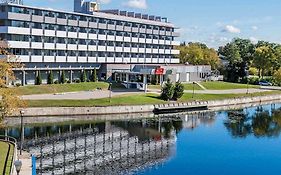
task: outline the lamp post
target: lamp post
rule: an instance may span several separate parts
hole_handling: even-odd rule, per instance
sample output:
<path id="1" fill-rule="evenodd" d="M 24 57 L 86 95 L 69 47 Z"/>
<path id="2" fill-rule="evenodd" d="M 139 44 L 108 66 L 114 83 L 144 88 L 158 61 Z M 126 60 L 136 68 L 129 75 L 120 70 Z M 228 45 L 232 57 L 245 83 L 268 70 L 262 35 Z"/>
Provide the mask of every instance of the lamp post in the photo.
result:
<path id="1" fill-rule="evenodd" d="M 21 116 L 21 128 L 20 137 L 21 135 L 20 144 L 20 155 L 22 155 L 22 149 L 23 135 L 23 116 L 25 112 L 26 111 L 21 110 L 20 112 Z"/>
<path id="2" fill-rule="evenodd" d="M 20 160 L 16 160 L 14 163 L 14 165 L 16 169 L 17 175 L 19 175 L 22 165 L 22 162 Z"/>
<path id="3" fill-rule="evenodd" d="M 193 82 L 193 91 L 192 98 L 194 98 L 195 88 L 195 82 Z"/>
<path id="4" fill-rule="evenodd" d="M 109 86 L 108 91 L 109 89 L 109 101 L 111 104 L 112 92 L 112 83 L 110 83 Z"/>

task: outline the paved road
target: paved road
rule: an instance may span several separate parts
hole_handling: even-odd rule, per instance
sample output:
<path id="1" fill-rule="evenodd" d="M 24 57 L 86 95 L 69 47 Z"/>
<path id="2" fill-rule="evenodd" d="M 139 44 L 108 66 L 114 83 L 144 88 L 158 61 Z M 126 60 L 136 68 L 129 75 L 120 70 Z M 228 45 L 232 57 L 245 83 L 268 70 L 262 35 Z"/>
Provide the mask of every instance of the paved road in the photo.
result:
<path id="1" fill-rule="evenodd" d="M 22 97 L 23 99 L 28 100 L 80 100 L 97 99 L 108 98 L 110 95 L 110 91 L 101 90 L 98 90 L 94 91 L 88 91 L 74 92 L 58 94 L 46 94 L 30 95 L 26 95 Z M 199 94 L 240 94 L 247 93 L 247 89 L 235 89 L 231 90 L 198 90 L 194 91 L 194 93 Z M 118 91 L 113 91 L 111 95 L 113 96 L 111 97 L 118 96 L 128 94 L 140 94 L 144 93 L 143 91 L 129 90 L 120 90 Z M 249 89 L 249 93 L 253 93 L 270 91 L 271 90 L 259 89 Z M 161 91 L 156 89 L 152 90 L 152 89 L 147 92 L 152 93 L 160 93 Z M 193 93 L 193 91 L 191 90 L 186 90 L 185 93 Z"/>

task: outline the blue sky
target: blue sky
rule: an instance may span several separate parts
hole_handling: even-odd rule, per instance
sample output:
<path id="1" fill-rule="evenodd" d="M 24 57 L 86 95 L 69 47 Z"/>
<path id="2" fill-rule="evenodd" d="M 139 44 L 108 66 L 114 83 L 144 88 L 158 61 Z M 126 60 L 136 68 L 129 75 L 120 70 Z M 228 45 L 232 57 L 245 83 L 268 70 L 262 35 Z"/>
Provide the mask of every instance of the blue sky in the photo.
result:
<path id="1" fill-rule="evenodd" d="M 273 42 L 281 43 L 281 0 L 100 0 L 102 4 L 101 9 L 119 9 L 144 13 L 166 17 L 180 29 L 177 30 L 181 33 L 181 37 L 177 40 L 189 42 L 192 41 L 197 41 L 205 43 L 209 46 L 215 48 L 228 42 L 234 37 L 250 38 L 254 42 L 260 40 L 265 40 Z M 73 9 L 73 0 L 26 0 L 23 2 L 27 5 L 70 11 Z"/>

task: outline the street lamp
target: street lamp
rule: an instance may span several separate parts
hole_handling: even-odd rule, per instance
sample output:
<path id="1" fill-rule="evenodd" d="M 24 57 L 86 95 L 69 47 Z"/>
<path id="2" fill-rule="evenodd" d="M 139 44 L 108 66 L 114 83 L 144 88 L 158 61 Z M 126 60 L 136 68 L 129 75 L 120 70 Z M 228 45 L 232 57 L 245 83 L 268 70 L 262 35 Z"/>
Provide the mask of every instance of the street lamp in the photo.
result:
<path id="1" fill-rule="evenodd" d="M 112 92 L 112 83 L 109 83 L 109 89 L 108 87 L 109 93 L 109 101 L 111 104 Z"/>
<path id="2" fill-rule="evenodd" d="M 26 111 L 21 110 L 20 112 L 21 116 L 21 128 L 20 137 L 21 135 L 20 144 L 20 155 L 22 155 L 22 149 L 23 135 L 23 116 L 25 112 Z"/>
<path id="3" fill-rule="evenodd" d="M 19 175 L 22 165 L 22 162 L 20 160 L 16 160 L 14 163 L 14 165 L 16 169 L 17 175 Z"/>
<path id="4" fill-rule="evenodd" d="M 194 98 L 195 90 L 195 82 L 193 82 L 193 91 L 192 98 Z"/>

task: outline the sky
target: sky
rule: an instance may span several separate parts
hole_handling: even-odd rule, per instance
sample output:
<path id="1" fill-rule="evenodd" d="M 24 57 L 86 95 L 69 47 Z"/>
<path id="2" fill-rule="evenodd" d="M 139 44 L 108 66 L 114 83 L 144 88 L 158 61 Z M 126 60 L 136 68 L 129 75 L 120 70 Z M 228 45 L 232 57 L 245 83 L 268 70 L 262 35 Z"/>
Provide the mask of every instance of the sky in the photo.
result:
<path id="1" fill-rule="evenodd" d="M 235 37 L 238 37 L 250 39 L 254 43 L 260 40 L 264 40 L 272 42 L 281 43 L 281 0 L 99 0 L 101 3 L 101 9 L 117 9 L 137 12 L 165 17 L 177 27 L 177 31 L 182 35 L 176 40 L 188 42 L 201 42 L 206 44 L 210 47 L 216 48 L 229 42 Z M 73 11 L 73 0 L 24 0 L 24 4 L 27 5 L 39 7 L 44 7 L 67 11 Z"/>

